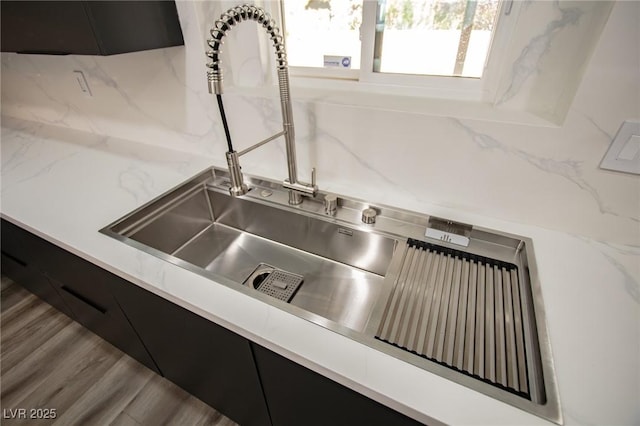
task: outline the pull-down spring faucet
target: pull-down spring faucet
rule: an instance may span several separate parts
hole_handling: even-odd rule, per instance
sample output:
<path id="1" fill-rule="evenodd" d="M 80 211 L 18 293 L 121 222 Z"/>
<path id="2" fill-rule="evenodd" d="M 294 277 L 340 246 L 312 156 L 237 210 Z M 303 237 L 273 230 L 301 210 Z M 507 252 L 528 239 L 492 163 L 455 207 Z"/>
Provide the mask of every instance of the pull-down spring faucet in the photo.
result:
<path id="1" fill-rule="evenodd" d="M 226 155 L 231 181 L 230 193 L 235 196 L 242 195 L 248 193 L 248 187 L 244 182 L 239 161 L 239 157 L 281 136 L 285 138 L 288 173 L 288 179 L 284 179 L 283 186 L 289 190 L 289 203 L 295 205 L 302 203 L 302 195 L 314 196 L 318 190 L 315 180 L 315 169 L 312 170 L 312 180 L 311 184 L 298 181 L 295 145 L 295 136 L 289 84 L 288 67 L 283 37 L 271 16 L 261 8 L 253 5 L 243 5 L 231 8 L 222 14 L 210 31 L 211 39 L 206 41 L 211 49 L 206 54 L 213 61 L 207 64 L 207 77 L 210 93 L 216 94 L 227 141 L 228 149 Z M 222 39 L 233 26 L 245 20 L 254 20 L 267 31 L 275 49 L 281 108 L 283 123 L 283 130 L 268 138 L 240 152 L 236 152 L 233 148 L 221 96 L 223 92 L 222 85 L 223 78 L 220 58 Z"/>

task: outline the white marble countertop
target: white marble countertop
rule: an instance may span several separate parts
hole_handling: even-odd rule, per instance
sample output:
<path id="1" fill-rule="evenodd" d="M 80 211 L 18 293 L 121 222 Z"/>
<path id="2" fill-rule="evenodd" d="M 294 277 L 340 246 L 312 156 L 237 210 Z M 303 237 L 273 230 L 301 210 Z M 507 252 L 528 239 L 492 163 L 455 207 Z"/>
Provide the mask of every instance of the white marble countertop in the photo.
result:
<path id="1" fill-rule="evenodd" d="M 2 217 L 136 284 L 179 304 L 295 361 L 402 412 L 427 423 L 512 425 L 549 423 L 540 418 L 406 363 L 238 292 L 100 234 L 97 230 L 212 165 L 209 159 L 153 146 L 14 119 L 3 119 L 1 138 L 1 208 Z M 370 194 L 347 194 L 353 196 L 533 238 L 565 424 L 640 424 L 640 241 L 634 246 L 623 246 L 436 206 L 390 194 L 377 195 L 373 189 Z M 344 193 L 338 184 L 326 189 Z"/>

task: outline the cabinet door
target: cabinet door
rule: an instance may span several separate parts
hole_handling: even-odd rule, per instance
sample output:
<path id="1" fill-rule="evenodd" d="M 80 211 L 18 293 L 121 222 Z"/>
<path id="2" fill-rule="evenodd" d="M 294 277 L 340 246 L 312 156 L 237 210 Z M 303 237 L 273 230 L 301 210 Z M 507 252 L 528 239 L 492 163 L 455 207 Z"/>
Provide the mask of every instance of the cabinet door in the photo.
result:
<path id="1" fill-rule="evenodd" d="M 230 331 L 139 287 L 130 284 L 119 286 L 115 293 L 118 301 L 159 367 L 164 376 L 225 415 L 244 426 L 255 425 L 270 425 L 269 417 L 249 344 L 247 340 Z"/>
<path id="2" fill-rule="evenodd" d="M 83 2 L 77 1 L 8 1 L 4 0 L 0 3 L 1 9 L 1 36 L 0 41 L 3 52 L 35 53 L 44 54 L 100 54 L 100 50 L 92 30 Z"/>
<path id="3" fill-rule="evenodd" d="M 329 379 L 256 344 L 252 344 L 257 365 L 272 421 L 274 426 L 288 426 L 303 425 L 307 426 L 346 425 L 373 425 L 388 426 L 419 425 L 422 424 L 401 414 Z"/>
<path id="4" fill-rule="evenodd" d="M 109 55 L 182 45 L 184 44 L 182 33 L 178 18 L 175 2 L 171 1 L 134 1 L 130 0 L 120 1 L 113 0 L 101 1 L 90 0 L 84 3 L 101 51 L 103 55 Z"/>
<path id="5" fill-rule="evenodd" d="M 40 260 L 45 274 L 71 311 L 76 321 L 122 350 L 155 372 L 159 372 L 153 360 L 125 316 L 112 294 L 112 288 L 118 286 L 122 279 L 56 246 L 49 244 L 47 255 Z"/>
<path id="6" fill-rule="evenodd" d="M 136 1 L 132 0 L 120 1 L 97 1 L 93 0 L 75 1 L 22 1 L 2 0 L 0 4 L 1 32 L 0 43 L 3 52 L 35 53 L 40 54 L 66 54 L 107 55 L 174 46 L 184 44 L 175 2 L 169 1 Z"/>
<path id="7" fill-rule="evenodd" d="M 2 220 L 0 232 L 1 236 L 1 267 L 2 273 L 60 311 L 71 317 L 71 312 L 49 281 L 43 276 L 35 261 L 38 256 L 42 256 L 46 249 L 45 245 L 41 243 L 41 240 L 9 222 Z"/>
<path id="8" fill-rule="evenodd" d="M 111 294 L 110 285 L 122 279 L 2 219 L 2 229 L 3 272 L 6 264 L 9 268 L 9 273 L 16 276 L 16 281 L 55 307 L 63 311 L 87 328 L 130 355 L 154 371 L 158 371 L 153 361 Z"/>

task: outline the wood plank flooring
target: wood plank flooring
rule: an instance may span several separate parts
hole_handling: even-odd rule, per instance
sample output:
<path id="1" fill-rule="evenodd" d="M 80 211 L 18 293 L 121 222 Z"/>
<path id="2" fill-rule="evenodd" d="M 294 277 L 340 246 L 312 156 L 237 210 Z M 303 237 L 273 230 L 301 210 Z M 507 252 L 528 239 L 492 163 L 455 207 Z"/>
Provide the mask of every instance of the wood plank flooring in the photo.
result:
<path id="1" fill-rule="evenodd" d="M 45 425 L 111 425 L 117 426 L 158 425 L 202 425 L 231 426 L 235 423 L 103 340 L 7 278 L 2 276 L 0 298 L 0 424 L 8 426 L 30 424 Z M 55 409 L 55 418 L 35 420 L 30 417 L 31 409 Z M 25 409 L 26 418 L 21 418 L 23 413 L 18 409 Z"/>

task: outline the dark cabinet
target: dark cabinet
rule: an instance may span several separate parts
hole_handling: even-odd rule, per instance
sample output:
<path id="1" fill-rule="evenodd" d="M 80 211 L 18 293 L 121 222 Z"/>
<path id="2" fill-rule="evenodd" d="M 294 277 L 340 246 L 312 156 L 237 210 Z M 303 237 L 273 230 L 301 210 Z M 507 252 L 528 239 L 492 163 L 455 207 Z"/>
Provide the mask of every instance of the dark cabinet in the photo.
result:
<path id="1" fill-rule="evenodd" d="M 269 417 L 252 354 L 249 342 L 240 336 L 160 297 L 136 286 L 124 283 L 115 289 L 117 298 L 124 311 L 156 362 L 163 375 L 170 380 L 241 425 L 270 425 Z"/>
<path id="2" fill-rule="evenodd" d="M 274 426 L 288 426 L 303 425 L 307 426 L 344 425 L 416 426 L 421 424 L 350 389 L 258 345 L 252 344 L 257 365 L 272 421 Z"/>
<path id="3" fill-rule="evenodd" d="M 0 4 L 1 10 L 1 32 L 0 43 L 2 52 L 50 54 L 108 55 L 180 45 L 184 44 L 175 3 L 170 1 L 12 1 L 3 0 Z"/>
<path id="4" fill-rule="evenodd" d="M 48 254 L 42 261 L 42 267 L 49 279 L 71 311 L 75 320 L 154 371 L 158 372 L 156 365 L 129 322 L 112 294 L 111 289 L 121 283 L 122 279 L 70 253 L 52 245 Z"/>
<path id="5" fill-rule="evenodd" d="M 37 237 L 2 219 L 0 231 L 2 236 L 2 272 L 50 304 L 68 315 L 92 331 L 156 372 L 156 366 L 110 292 L 110 288 L 122 280 L 118 277 L 60 248 Z"/>
<path id="6" fill-rule="evenodd" d="M 73 317 L 72 313 L 48 279 L 42 273 L 35 259 L 45 257 L 46 245 L 43 241 L 9 222 L 2 220 L 0 229 L 1 243 L 1 272 L 34 294 L 68 316 Z"/>
<path id="7" fill-rule="evenodd" d="M 1 225 L 2 249 L 2 272 L 108 341 L 230 418 L 244 426 L 351 425 L 419 425 L 415 421 L 354 391 L 254 343 L 194 313 L 112 274 L 2 219 Z"/>

